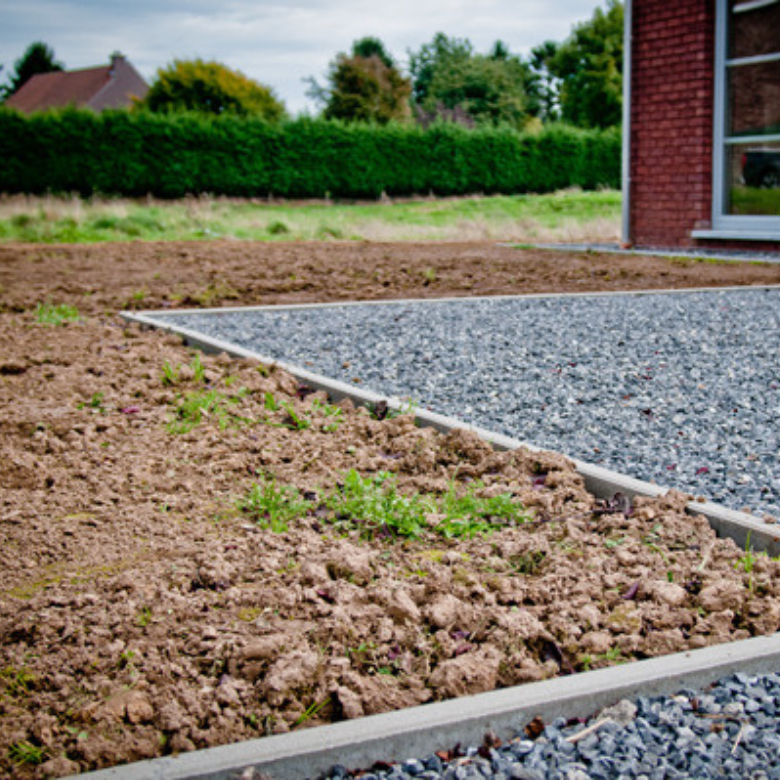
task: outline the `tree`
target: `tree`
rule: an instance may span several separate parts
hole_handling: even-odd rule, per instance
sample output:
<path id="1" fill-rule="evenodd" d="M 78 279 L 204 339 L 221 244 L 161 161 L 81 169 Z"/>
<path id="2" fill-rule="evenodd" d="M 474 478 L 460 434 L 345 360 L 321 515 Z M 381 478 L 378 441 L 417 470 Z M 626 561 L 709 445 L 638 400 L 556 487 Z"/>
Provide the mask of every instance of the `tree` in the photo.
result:
<path id="1" fill-rule="evenodd" d="M 469 117 L 472 121 L 495 124 L 505 122 L 521 128 L 529 117 L 526 88 L 530 78 L 529 68 L 519 57 L 512 55 L 505 43 L 498 41 L 488 55 L 474 54 L 471 45 L 467 40 L 451 39 L 440 33 L 416 53 L 410 53 L 410 69 L 413 79 L 413 90 L 422 116 L 429 117 L 433 111 L 442 117 L 457 110 Z"/>
<path id="2" fill-rule="evenodd" d="M 439 31 L 434 37 L 431 43 L 422 45 L 418 52 L 409 51 L 409 68 L 412 80 L 413 98 L 415 103 L 419 106 L 424 105 L 430 94 L 430 86 L 436 72 L 456 67 L 463 62 L 471 58 L 473 54 L 472 44 L 466 39 L 449 38 Z"/>
<path id="3" fill-rule="evenodd" d="M 197 60 L 176 60 L 169 66 L 159 69 L 146 97 L 136 105 L 154 112 L 191 111 L 214 114 L 229 113 L 248 116 L 258 116 L 268 121 L 275 122 L 281 120 L 286 114 L 284 106 L 276 97 L 271 89 L 217 62 Z"/>
<path id="4" fill-rule="evenodd" d="M 55 61 L 53 50 L 42 42 L 34 42 L 27 49 L 21 58 L 15 62 L 15 71 L 10 77 L 9 85 L 5 88 L 3 98 L 9 97 L 16 92 L 34 75 L 58 71 L 62 71 L 64 67 L 62 63 Z"/>
<path id="5" fill-rule="evenodd" d="M 395 67 L 395 62 L 386 50 L 381 40 L 377 38 L 368 36 L 354 42 L 352 52 L 353 56 L 355 56 L 367 59 L 376 56 L 388 67 Z"/>
<path id="6" fill-rule="evenodd" d="M 622 100 L 623 30 L 623 4 L 618 0 L 607 0 L 607 11 L 597 8 L 591 20 L 576 26 L 568 39 L 560 45 L 548 65 L 550 72 L 561 81 L 560 92 L 561 113 L 563 120 L 584 127 L 608 127 L 621 122 Z"/>
<path id="7" fill-rule="evenodd" d="M 548 40 L 532 49 L 529 62 L 530 72 L 530 77 L 528 85 L 529 111 L 544 122 L 556 121 L 560 116 L 559 98 L 560 80 L 550 71 L 550 64 L 557 54 L 559 44 Z"/>
<path id="8" fill-rule="evenodd" d="M 325 103 L 324 116 L 349 121 L 376 122 L 382 124 L 392 121 L 406 121 L 412 116 L 409 100 L 411 93 L 411 81 L 403 76 L 381 42 L 375 38 L 362 38 L 353 44 L 351 54 L 339 53 L 331 64 L 328 76 L 329 88 L 321 88 L 314 79 L 310 79 L 309 96 L 320 98 Z"/>

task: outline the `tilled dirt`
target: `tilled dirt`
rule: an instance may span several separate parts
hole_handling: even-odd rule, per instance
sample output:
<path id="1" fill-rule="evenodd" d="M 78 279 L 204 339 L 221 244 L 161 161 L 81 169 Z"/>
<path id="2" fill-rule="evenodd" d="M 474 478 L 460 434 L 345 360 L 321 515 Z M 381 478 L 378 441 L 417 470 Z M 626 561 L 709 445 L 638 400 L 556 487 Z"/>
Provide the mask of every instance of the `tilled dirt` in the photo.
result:
<path id="1" fill-rule="evenodd" d="M 0 248 L 0 775 L 50 777 L 262 736 L 776 631 L 780 626 L 780 564 L 716 539 L 703 519 L 684 514 L 685 496 L 601 503 L 589 495 L 568 460 L 556 454 L 498 453 L 469 433 L 443 435 L 417 428 L 409 416 L 384 419 L 302 390 L 291 376 L 273 368 L 220 356 L 198 358 L 173 338 L 127 326 L 115 315 L 119 308 L 263 303 L 780 282 L 780 268 L 509 250 L 488 245 L 258 244 L 230 243 Z M 488 498 L 506 494 L 527 509 L 527 522 L 508 522 L 499 514 L 487 517 L 493 532 L 451 539 L 436 531 L 442 515 L 431 509 L 420 539 L 400 537 L 371 510 L 354 516 L 328 507 L 327 496 L 338 495 L 351 469 L 368 478 L 383 474 L 403 494 L 434 499 L 453 491 Z M 266 514 L 238 508 L 255 484 L 295 486 L 303 504 L 286 530 L 271 531 Z M 46 302 L 78 306 L 83 320 L 58 327 L 38 323 L 35 305 Z M 209 396 L 198 420 L 192 401 Z"/>

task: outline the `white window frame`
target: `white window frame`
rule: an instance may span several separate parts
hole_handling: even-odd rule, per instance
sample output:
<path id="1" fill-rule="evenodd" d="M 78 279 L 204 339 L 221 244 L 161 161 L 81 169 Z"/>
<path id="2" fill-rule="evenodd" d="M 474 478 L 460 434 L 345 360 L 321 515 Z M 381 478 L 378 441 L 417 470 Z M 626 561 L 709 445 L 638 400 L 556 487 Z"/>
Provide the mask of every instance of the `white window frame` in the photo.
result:
<path id="1" fill-rule="evenodd" d="M 753 216 L 731 215 L 726 213 L 726 148 L 734 144 L 780 142 L 780 134 L 726 137 L 728 110 L 727 80 L 729 68 L 780 60 L 780 53 L 732 59 L 727 59 L 729 13 L 728 0 L 716 0 L 716 21 L 714 103 L 713 170 L 712 193 L 712 230 L 693 230 L 693 238 L 730 238 L 746 240 L 780 240 L 780 216 Z M 745 10 L 751 10 L 774 4 L 780 0 L 753 0 Z"/>

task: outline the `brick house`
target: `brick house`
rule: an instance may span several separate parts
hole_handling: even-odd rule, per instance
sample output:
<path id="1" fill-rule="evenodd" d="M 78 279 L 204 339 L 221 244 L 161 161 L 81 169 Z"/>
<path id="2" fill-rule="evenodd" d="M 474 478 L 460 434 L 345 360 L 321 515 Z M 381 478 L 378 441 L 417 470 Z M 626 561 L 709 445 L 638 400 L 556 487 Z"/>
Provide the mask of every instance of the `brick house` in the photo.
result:
<path id="1" fill-rule="evenodd" d="M 626 76 L 624 86 L 624 243 L 639 246 L 693 246 L 780 249 L 780 0 L 626 0 Z"/>
<path id="2" fill-rule="evenodd" d="M 150 87 L 132 65 L 118 52 L 111 56 L 110 65 L 71 71 L 61 71 L 34 75 L 15 93 L 4 104 L 26 113 L 69 106 L 91 109 L 98 112 L 110 108 L 128 108 L 132 103 L 132 97 L 144 98 Z"/>

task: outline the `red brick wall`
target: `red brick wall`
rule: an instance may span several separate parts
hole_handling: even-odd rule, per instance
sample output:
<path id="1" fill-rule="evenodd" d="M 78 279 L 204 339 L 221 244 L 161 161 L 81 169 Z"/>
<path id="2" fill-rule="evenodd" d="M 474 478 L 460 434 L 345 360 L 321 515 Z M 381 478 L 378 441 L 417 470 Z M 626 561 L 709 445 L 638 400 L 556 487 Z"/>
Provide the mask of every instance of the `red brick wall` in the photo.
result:
<path id="1" fill-rule="evenodd" d="M 708 227 L 711 215 L 715 0 L 633 0 L 633 39 L 631 129 L 631 236 L 634 244 L 649 246 L 691 245 L 690 231 L 697 227 Z"/>

